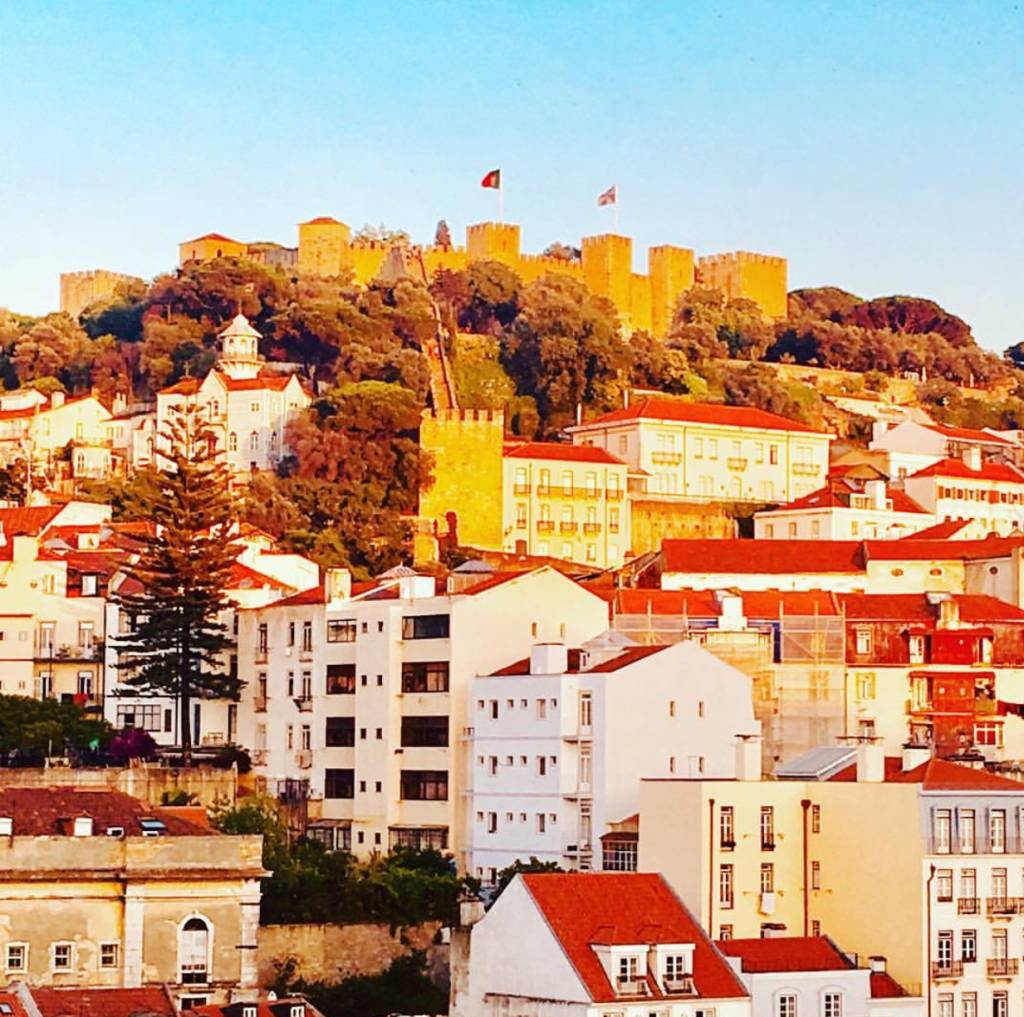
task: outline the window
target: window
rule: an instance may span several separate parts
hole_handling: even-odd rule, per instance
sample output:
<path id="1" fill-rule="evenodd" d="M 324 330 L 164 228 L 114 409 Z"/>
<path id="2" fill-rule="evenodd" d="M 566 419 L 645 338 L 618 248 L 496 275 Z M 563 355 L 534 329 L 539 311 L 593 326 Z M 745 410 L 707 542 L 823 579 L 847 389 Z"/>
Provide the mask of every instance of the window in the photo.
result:
<path id="1" fill-rule="evenodd" d="M 537 832 L 541 834 L 546 833 L 546 815 L 543 813 L 537 813 L 536 818 Z"/>
<path id="2" fill-rule="evenodd" d="M 953 995 L 944 993 L 938 995 L 938 1017 L 953 1017 Z"/>
<path id="3" fill-rule="evenodd" d="M 722 908 L 733 908 L 733 866 L 730 864 L 722 864 L 719 868 L 719 903 Z"/>
<path id="4" fill-rule="evenodd" d="M 96 596 L 98 587 L 97 578 L 96 574 L 83 574 L 81 578 L 81 590 L 82 596 Z"/>
<path id="5" fill-rule="evenodd" d="M 858 700 L 874 700 L 876 695 L 876 677 L 874 672 L 858 672 L 856 675 L 856 692 Z"/>
<path id="6" fill-rule="evenodd" d="M 762 863 L 760 867 L 760 889 L 761 893 L 774 893 L 774 865 L 771 863 Z"/>
<path id="7" fill-rule="evenodd" d="M 445 661 L 433 662 L 404 663 L 402 669 L 402 692 L 449 692 L 449 663 Z"/>
<path id="8" fill-rule="evenodd" d="M 74 947 L 72 943 L 63 942 L 53 943 L 51 950 L 51 970 L 55 972 L 73 970 L 74 964 Z"/>
<path id="9" fill-rule="evenodd" d="M 811 886 L 813 890 L 821 890 L 820 865 L 820 861 L 811 861 Z"/>
<path id="10" fill-rule="evenodd" d="M 179 958 L 180 980 L 183 984 L 205 984 L 208 979 L 209 936 L 209 928 L 205 919 L 194 917 L 184 922 L 179 933 Z"/>
<path id="11" fill-rule="evenodd" d="M 592 725 L 592 697 L 590 692 L 581 692 L 579 696 L 579 721 L 581 729 L 589 729 Z"/>
<path id="12" fill-rule="evenodd" d="M 252 431 L 250 435 L 249 444 L 250 451 L 257 451 L 259 448 L 259 435 L 257 431 Z"/>
<path id="13" fill-rule="evenodd" d="M 972 929 L 966 929 L 961 932 L 961 958 L 964 963 L 971 963 L 977 961 L 977 931 Z"/>
<path id="14" fill-rule="evenodd" d="M 1005 991 L 993 992 L 992 1001 L 992 1017 L 1007 1017 L 1008 1013 L 1008 997 Z"/>
<path id="15" fill-rule="evenodd" d="M 266 655 L 268 651 L 268 628 L 267 623 L 259 623 L 257 631 L 257 653 Z"/>
<path id="16" fill-rule="evenodd" d="M 330 799 L 352 799 L 354 795 L 354 770 L 350 768 L 346 769 L 336 768 L 326 768 L 325 775 L 324 797 Z"/>
<path id="17" fill-rule="evenodd" d="M 545 756 L 541 755 L 536 757 L 536 772 L 538 776 L 545 776 L 547 772 L 547 761 Z"/>
<path id="18" fill-rule="evenodd" d="M 439 715 L 435 716 L 406 716 L 402 718 L 401 735 L 401 746 L 406 747 L 447 747 L 449 743 L 449 720 L 447 716 Z"/>
<path id="19" fill-rule="evenodd" d="M 448 771 L 416 770 L 402 770 L 400 780 L 401 800 L 435 800 L 444 801 L 448 799 Z"/>
<path id="20" fill-rule="evenodd" d="M 155 732 L 163 730 L 162 708 L 156 704 L 117 704 L 117 728 L 137 728 L 148 731 Z"/>
<path id="21" fill-rule="evenodd" d="M 953 900 L 953 881 L 952 870 L 948 869 L 938 869 L 936 872 L 935 884 L 936 888 L 936 900 L 940 902 L 948 902 Z"/>
<path id="22" fill-rule="evenodd" d="M 349 694 L 354 694 L 356 689 L 356 677 L 355 664 L 329 664 L 326 668 L 326 691 L 328 695 Z"/>
<path id="23" fill-rule="evenodd" d="M 312 651 L 312 621 L 304 621 L 303 623 L 301 651 L 307 653 Z"/>
<path id="24" fill-rule="evenodd" d="M 962 1017 L 977 1017 L 977 993 L 963 993 L 961 998 L 962 1002 Z"/>
<path id="25" fill-rule="evenodd" d="M 730 924 L 727 924 L 720 926 L 719 938 L 723 940 L 731 940 L 733 937 L 733 926 Z"/>
<path id="26" fill-rule="evenodd" d="M 951 811 L 947 809 L 941 809 L 935 811 L 933 822 L 934 849 L 937 854 L 951 853 Z"/>
<path id="27" fill-rule="evenodd" d="M 834 991 L 824 992 L 823 1001 L 823 1017 L 842 1017 L 842 993 Z"/>
<path id="28" fill-rule="evenodd" d="M 797 526 L 796 522 L 790 522 L 788 525 L 788 537 L 791 539 L 795 539 L 797 536 Z"/>
<path id="29" fill-rule="evenodd" d="M 670 955 L 665 958 L 665 979 L 671 981 L 679 981 L 689 974 L 687 960 L 684 955 Z"/>
<path id="30" fill-rule="evenodd" d="M 779 458 L 779 446 L 774 444 L 769 446 L 769 463 L 772 465 L 777 465 Z"/>
<path id="31" fill-rule="evenodd" d="M 119 964 L 119 943 L 115 942 L 100 943 L 100 967 L 106 969 L 118 968 Z"/>
<path id="32" fill-rule="evenodd" d="M 872 645 L 871 630 L 863 628 L 857 628 L 855 637 L 856 655 L 866 655 L 870 654 Z"/>
<path id="33" fill-rule="evenodd" d="M 325 747 L 354 747 L 355 736 L 354 717 L 327 717 L 325 721 Z"/>
<path id="34" fill-rule="evenodd" d="M 817 804 L 813 804 L 811 811 L 811 833 L 820 833 L 821 829 L 821 806 Z"/>
<path id="35" fill-rule="evenodd" d="M 959 824 L 959 849 L 961 854 L 973 854 L 975 850 L 975 819 L 974 810 L 959 810 L 958 816 Z"/>
<path id="36" fill-rule="evenodd" d="M 924 663 L 925 657 L 925 637 L 921 635 L 911 635 L 909 638 L 909 657 L 910 663 Z"/>
<path id="37" fill-rule="evenodd" d="M 354 642 L 356 639 L 356 634 L 357 630 L 356 621 L 352 619 L 334 619 L 327 622 L 326 633 L 327 642 L 331 643 L 342 642 Z"/>
<path id="38" fill-rule="evenodd" d="M 991 810 L 989 814 L 989 848 L 992 853 L 1004 853 L 1006 849 L 1006 810 Z"/>
<path id="39" fill-rule="evenodd" d="M 448 638 L 450 630 L 450 615 L 435 614 L 428 615 L 405 616 L 402 620 L 402 638 L 406 640 L 421 639 Z"/>
<path id="40" fill-rule="evenodd" d="M 772 806 L 762 806 L 760 810 L 760 826 L 761 850 L 773 850 L 775 846 L 774 827 L 774 810 Z"/>
<path id="41" fill-rule="evenodd" d="M 294 621 L 289 621 L 287 628 L 287 646 L 292 648 L 295 644 L 296 628 Z"/>
<path id="42" fill-rule="evenodd" d="M 735 846 L 734 811 L 733 806 L 723 806 L 720 811 L 720 846 L 722 850 L 733 850 Z"/>
<path id="43" fill-rule="evenodd" d="M 5 967 L 8 972 L 26 972 L 28 969 L 28 944 L 21 942 L 9 942 L 6 947 Z"/>
<path id="44" fill-rule="evenodd" d="M 777 1017 L 797 1017 L 797 997 L 795 993 L 781 993 L 777 996 L 775 1013 Z"/>

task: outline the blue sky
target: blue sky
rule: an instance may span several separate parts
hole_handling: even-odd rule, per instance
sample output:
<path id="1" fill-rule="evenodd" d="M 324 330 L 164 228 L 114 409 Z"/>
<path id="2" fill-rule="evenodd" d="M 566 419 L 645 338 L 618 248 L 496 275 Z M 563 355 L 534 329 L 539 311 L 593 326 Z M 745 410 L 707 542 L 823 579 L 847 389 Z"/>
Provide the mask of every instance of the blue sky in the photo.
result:
<path id="1" fill-rule="evenodd" d="M 483 172 L 499 165 L 505 177 L 505 219 L 522 223 L 525 251 L 612 228 L 608 210 L 597 210 L 595 196 L 614 181 L 621 188 L 620 229 L 634 237 L 638 269 L 650 244 L 672 242 L 706 253 L 742 248 L 787 256 L 791 287 L 835 284 L 867 297 L 900 292 L 931 297 L 970 321 L 983 344 L 999 350 L 1023 337 L 1022 63 L 1024 14 L 1019 4 L 923 3 L 490 3 L 118 2 L 0 0 L 0 306 L 38 313 L 56 306 L 60 271 L 102 267 L 149 276 L 174 265 L 177 242 L 214 229 L 242 239 L 295 243 L 297 221 L 328 213 L 354 225 L 383 222 L 427 241 L 442 216 L 460 241 L 466 224 L 495 216 L 494 195 L 478 187 Z"/>

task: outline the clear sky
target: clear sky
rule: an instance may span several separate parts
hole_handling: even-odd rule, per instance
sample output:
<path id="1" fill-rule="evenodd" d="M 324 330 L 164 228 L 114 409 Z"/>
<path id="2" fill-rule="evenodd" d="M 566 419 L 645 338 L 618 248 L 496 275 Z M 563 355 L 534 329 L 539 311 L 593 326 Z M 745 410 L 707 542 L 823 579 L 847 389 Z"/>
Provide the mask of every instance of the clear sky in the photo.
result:
<path id="1" fill-rule="evenodd" d="M 35 313 L 56 307 L 60 271 L 101 267 L 149 276 L 174 265 L 177 242 L 214 229 L 241 239 L 296 243 L 296 222 L 329 213 L 355 226 L 383 223 L 429 241 L 437 220 L 446 216 L 459 243 L 466 223 L 496 217 L 494 194 L 478 187 L 483 172 L 499 166 L 505 178 L 505 219 L 522 223 L 524 251 L 612 228 L 609 210 L 596 208 L 596 195 L 613 182 L 621 188 L 620 230 L 635 237 L 639 270 L 648 244 L 672 242 L 706 253 L 742 248 L 787 256 L 791 287 L 835 284 L 865 297 L 903 292 L 931 297 L 972 323 L 981 342 L 997 350 L 1024 337 L 1022 157 L 1024 10 L 1016 3 L 930 3 L 464 2 L 120 2 L 0 0 L 0 305 Z"/>

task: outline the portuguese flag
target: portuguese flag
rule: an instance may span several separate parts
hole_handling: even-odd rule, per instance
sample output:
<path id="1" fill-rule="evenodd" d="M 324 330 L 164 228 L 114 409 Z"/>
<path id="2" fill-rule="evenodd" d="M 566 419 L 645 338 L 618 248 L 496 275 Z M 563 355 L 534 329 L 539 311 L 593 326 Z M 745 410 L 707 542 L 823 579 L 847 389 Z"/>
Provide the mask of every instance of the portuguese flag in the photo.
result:
<path id="1" fill-rule="evenodd" d="M 500 169 L 494 169 L 486 174 L 481 181 L 482 188 L 501 189 L 501 176 Z"/>

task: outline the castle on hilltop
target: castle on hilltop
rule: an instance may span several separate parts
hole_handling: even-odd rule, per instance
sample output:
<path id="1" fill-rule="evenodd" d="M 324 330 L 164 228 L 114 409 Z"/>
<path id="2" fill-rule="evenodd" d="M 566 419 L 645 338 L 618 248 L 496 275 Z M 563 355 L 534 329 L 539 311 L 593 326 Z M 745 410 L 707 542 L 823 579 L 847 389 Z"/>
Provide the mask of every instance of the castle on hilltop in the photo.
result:
<path id="1" fill-rule="evenodd" d="M 142 282 L 138 277 L 101 269 L 85 271 L 62 273 L 60 277 L 60 310 L 75 318 L 89 305 L 101 299 L 112 296 L 121 283 Z"/>
<path id="2" fill-rule="evenodd" d="M 784 318 L 787 306 L 787 264 L 784 258 L 742 251 L 695 258 L 693 250 L 672 245 L 649 247 L 647 274 L 633 272 L 632 238 L 613 233 L 582 238 L 579 260 L 521 253 L 519 225 L 485 222 L 467 226 L 465 246 L 410 246 L 411 258 L 428 280 L 437 269 L 462 270 L 473 260 L 497 260 L 511 267 L 527 283 L 551 271 L 569 275 L 614 303 L 627 330 L 646 329 L 656 336 L 666 335 L 678 296 L 697 284 L 718 288 L 729 298 L 748 298 L 758 304 L 766 318 Z M 298 225 L 298 248 L 286 248 L 276 244 L 241 242 L 214 232 L 179 244 L 179 264 L 233 256 L 283 268 L 296 268 L 300 273 L 328 277 L 351 271 L 356 281 L 365 285 L 380 274 L 393 244 L 388 241 L 353 239 L 350 226 L 331 217 L 318 217 Z"/>

